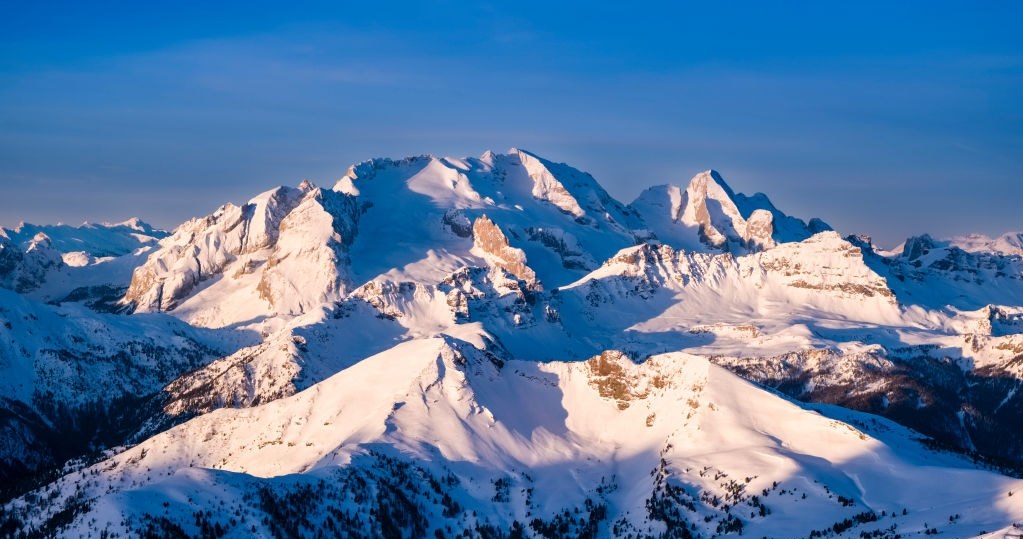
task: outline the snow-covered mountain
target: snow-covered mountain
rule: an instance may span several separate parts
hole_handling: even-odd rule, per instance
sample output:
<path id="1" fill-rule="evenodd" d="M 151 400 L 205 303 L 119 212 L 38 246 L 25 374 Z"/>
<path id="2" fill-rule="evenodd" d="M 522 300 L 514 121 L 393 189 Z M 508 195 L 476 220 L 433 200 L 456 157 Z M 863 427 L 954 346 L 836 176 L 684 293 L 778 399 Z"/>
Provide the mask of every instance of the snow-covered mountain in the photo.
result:
<path id="1" fill-rule="evenodd" d="M 973 234 L 958 236 L 947 240 L 950 245 L 958 247 L 964 251 L 973 252 L 992 252 L 1004 255 L 1019 255 L 1023 256 L 1023 232 L 1010 232 L 996 238 L 991 238 L 983 235 Z"/>
<path id="2" fill-rule="evenodd" d="M 23 223 L 14 229 L 0 228 L 0 287 L 8 288 L 44 301 L 59 301 L 67 297 L 79 300 L 91 298 L 93 302 L 111 308 L 130 281 L 133 268 L 144 260 L 160 238 L 166 237 L 169 233 L 153 228 L 136 217 L 124 222 L 112 224 L 86 224 L 76 227 L 65 225 L 41 226 Z"/>
<path id="3" fill-rule="evenodd" d="M 644 191 L 631 205 L 639 213 L 658 239 L 673 246 L 690 250 L 705 250 L 707 246 L 740 252 L 770 248 L 778 243 L 802 241 L 816 233 L 832 229 L 817 217 L 808 223 L 780 212 L 763 193 L 758 193 L 751 197 L 733 192 L 717 171 L 709 170 L 696 175 L 685 189 L 675 185 L 654 186 Z"/>
<path id="4" fill-rule="evenodd" d="M 89 260 L 85 257 L 101 258 L 121 256 L 151 244 L 168 235 L 168 233 L 154 228 L 140 219 L 134 218 L 118 223 L 85 223 L 76 227 L 68 225 L 38 225 L 23 223 L 14 229 L 0 228 L 0 237 L 8 240 L 15 244 L 24 244 L 41 234 L 45 235 L 57 251 L 67 255 L 82 253 L 84 257 L 75 257 L 76 260 Z"/>
<path id="5" fill-rule="evenodd" d="M 1023 430 L 1023 262 L 1009 240 L 911 238 L 898 253 L 882 252 L 863 236 L 842 237 L 819 219 L 804 220 L 781 213 L 765 195 L 736 194 L 716 171 L 701 172 L 684 186 L 651 187 L 629 205 L 616 201 L 588 174 L 519 149 L 472 158 L 376 159 L 355 165 L 330 189 L 310 184 L 270 189 L 241 205 L 227 204 L 164 235 L 137 221 L 107 228 L 29 227 L 0 234 L 1 459 L 5 484 L 0 530 L 45 535 L 452 537 L 705 537 L 735 535 L 802 537 L 1004 536 L 1023 515 Z"/>

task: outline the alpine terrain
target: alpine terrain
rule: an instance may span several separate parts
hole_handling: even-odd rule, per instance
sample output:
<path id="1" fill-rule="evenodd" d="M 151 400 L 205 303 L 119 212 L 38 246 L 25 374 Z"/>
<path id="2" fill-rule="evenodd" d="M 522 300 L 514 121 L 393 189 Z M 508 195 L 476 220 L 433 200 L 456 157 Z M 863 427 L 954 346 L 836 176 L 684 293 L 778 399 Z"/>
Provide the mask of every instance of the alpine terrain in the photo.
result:
<path id="1" fill-rule="evenodd" d="M 137 219 L 121 223 L 0 228 L 0 537 L 164 537 L 703 538 L 735 536 L 785 538 L 1023 537 L 1023 233 L 949 238 L 915 237 L 889 252 L 863 236 L 843 236 L 821 220 L 787 216 L 763 194 L 736 194 L 716 171 L 701 172 L 685 184 L 650 187 L 629 204 L 613 199 L 591 175 L 518 149 L 471 158 L 374 159 L 353 166 L 333 186 L 281 186 L 161 232 Z"/>

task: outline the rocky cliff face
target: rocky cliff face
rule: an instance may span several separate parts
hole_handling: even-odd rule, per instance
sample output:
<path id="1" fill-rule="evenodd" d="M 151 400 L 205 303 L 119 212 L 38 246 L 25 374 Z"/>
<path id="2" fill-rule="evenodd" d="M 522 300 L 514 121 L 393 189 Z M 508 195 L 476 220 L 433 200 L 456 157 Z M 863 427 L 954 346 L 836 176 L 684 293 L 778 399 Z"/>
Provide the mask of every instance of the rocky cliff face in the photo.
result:
<path id="1" fill-rule="evenodd" d="M 718 254 L 677 251 L 666 245 L 647 244 L 623 250 L 588 277 L 565 289 L 572 290 L 596 281 L 611 282 L 622 278 L 637 283 L 635 291 L 645 291 L 647 297 L 662 288 L 686 294 L 693 301 L 700 297 L 723 304 L 741 304 L 756 316 L 773 316 L 774 305 L 788 305 L 795 309 L 812 307 L 829 312 L 841 312 L 867 319 L 894 320 L 900 316 L 898 305 L 884 278 L 876 274 L 864 263 L 859 249 L 832 232 L 825 232 L 799 243 L 784 244 L 770 250 L 736 257 L 728 253 Z"/>
<path id="2" fill-rule="evenodd" d="M 191 300 L 186 320 L 203 325 L 216 326 L 242 322 L 254 315 L 297 315 L 329 302 L 343 294 L 346 285 L 347 249 L 356 235 L 359 213 L 357 202 L 344 194 L 322 190 L 306 182 L 296 188 L 280 187 L 257 196 L 244 206 L 225 205 L 207 218 L 188 221 L 160 243 L 160 247 L 135 271 L 123 302 L 137 311 L 173 311 Z M 231 294 L 234 304 L 248 302 L 235 314 L 224 309 L 213 299 Z M 215 303 L 206 309 L 201 303 Z"/>
<path id="3" fill-rule="evenodd" d="M 510 247 L 507 239 L 498 226 L 493 223 L 486 215 L 482 215 L 473 222 L 473 232 L 474 248 L 480 256 L 495 266 L 507 271 L 516 277 L 525 281 L 530 286 L 535 288 L 539 286 L 535 273 L 527 264 L 526 257 L 521 249 Z"/>

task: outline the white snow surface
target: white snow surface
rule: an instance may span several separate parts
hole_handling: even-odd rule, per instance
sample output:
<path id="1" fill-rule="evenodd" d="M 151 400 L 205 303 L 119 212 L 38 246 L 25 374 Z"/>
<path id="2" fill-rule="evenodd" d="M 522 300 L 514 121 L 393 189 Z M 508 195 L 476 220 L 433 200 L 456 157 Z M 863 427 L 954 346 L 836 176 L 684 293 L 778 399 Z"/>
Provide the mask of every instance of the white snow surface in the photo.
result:
<path id="1" fill-rule="evenodd" d="M 368 358 L 296 395 L 253 408 L 217 410 L 167 431 L 90 468 L 71 473 L 54 484 L 58 498 L 72 492 L 81 499 L 102 498 L 66 533 L 88 535 L 105 528 L 119 530 L 122 518 L 136 518 L 161 502 L 192 492 L 253 511 L 219 483 L 254 478 L 319 476 L 336 467 L 352 466 L 374 448 L 420 462 L 434 474 L 453 474 L 462 484 L 479 485 L 478 499 L 462 494 L 461 505 L 486 513 L 488 522 L 506 526 L 529 511 L 543 518 L 582 503 L 603 482 L 613 486 L 599 496 L 615 521 L 622 519 L 639 529 L 664 530 L 662 525 L 645 517 L 644 498 L 654 486 L 658 466 L 675 484 L 725 498 L 729 478 L 749 494 L 769 490 L 762 500 L 771 510 L 770 516 L 747 518 L 750 532 L 771 537 L 799 537 L 865 510 L 893 515 L 872 526 L 858 526 L 853 533 L 895 523 L 904 535 L 937 525 L 944 535 L 958 536 L 1005 527 L 1009 521 L 1023 517 L 1023 499 L 1005 494 L 1023 487 L 1023 481 L 976 469 L 956 457 L 932 453 L 916 442 L 912 432 L 884 420 L 839 409 L 800 406 L 749 384 L 701 357 L 680 353 L 656 355 L 639 364 L 609 352 L 585 362 L 508 362 L 499 368 L 468 342 L 437 338 L 410 341 Z M 531 499 L 491 504 L 492 482 L 503 477 L 516 488 L 534 488 Z M 693 512 L 699 531 L 711 534 L 722 515 L 711 505 L 701 505 Z M 174 503 L 172 511 L 186 511 L 184 525 L 191 530 L 190 507 Z M 442 529 L 449 521 L 435 513 L 428 527 Z M 267 533 L 257 519 L 250 519 L 257 533 Z M 838 495 L 851 500 L 851 509 L 836 501 Z M 232 479 L 215 471 L 243 474 Z"/>
<path id="2" fill-rule="evenodd" d="M 969 252 L 992 252 L 1007 255 L 1018 255 L 1023 256 L 1023 232 L 1010 232 L 994 238 L 979 234 L 972 234 L 950 238 L 949 243 Z"/>

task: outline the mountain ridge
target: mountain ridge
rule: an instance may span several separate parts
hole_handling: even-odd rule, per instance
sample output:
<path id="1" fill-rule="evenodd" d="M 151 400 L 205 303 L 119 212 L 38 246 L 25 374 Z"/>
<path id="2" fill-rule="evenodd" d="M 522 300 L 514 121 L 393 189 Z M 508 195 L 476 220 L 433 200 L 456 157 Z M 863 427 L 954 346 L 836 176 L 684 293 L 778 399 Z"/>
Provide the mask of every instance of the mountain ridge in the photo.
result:
<path id="1" fill-rule="evenodd" d="M 1023 469 L 1023 434 L 1013 430 L 1023 413 L 1023 259 L 988 240 L 910 239 L 899 253 L 882 252 L 865 237 L 839 235 L 822 221 L 785 216 L 765 195 L 735 193 L 714 170 L 697 174 L 686 186 L 651 187 L 627 205 L 612 198 L 591 175 L 522 150 L 463 158 L 374 159 L 354 165 L 330 189 L 303 184 L 267 190 L 241 205 L 227 204 L 119 257 L 92 257 L 74 266 L 50 240 L 0 240 L 0 297 L 18 309 L 0 309 L 0 346 L 19 389 L 5 389 L 0 402 L 0 429 L 30 434 L 40 423 L 97 423 L 93 447 L 61 448 L 44 432 L 0 447 L 4 473 L 20 485 L 4 494 L 0 525 L 52 535 L 135 533 L 198 535 L 215 524 L 235 534 L 451 535 L 552 537 L 557 535 L 703 537 L 751 533 L 776 537 L 942 534 L 976 536 L 981 529 L 1009 530 L 1023 509 L 1007 492 L 1023 486 L 1009 475 Z M 119 387 L 123 376 L 107 364 L 139 370 L 142 383 L 80 400 L 60 387 Z M 144 402 L 130 420 L 110 417 L 121 396 Z M 199 511 L 187 499 L 232 506 L 234 520 Z M 315 491 L 342 513 L 306 499 Z M 55 320 L 53 335 L 35 329 L 42 320 Z M 63 326 L 77 337 L 57 338 Z"/>

